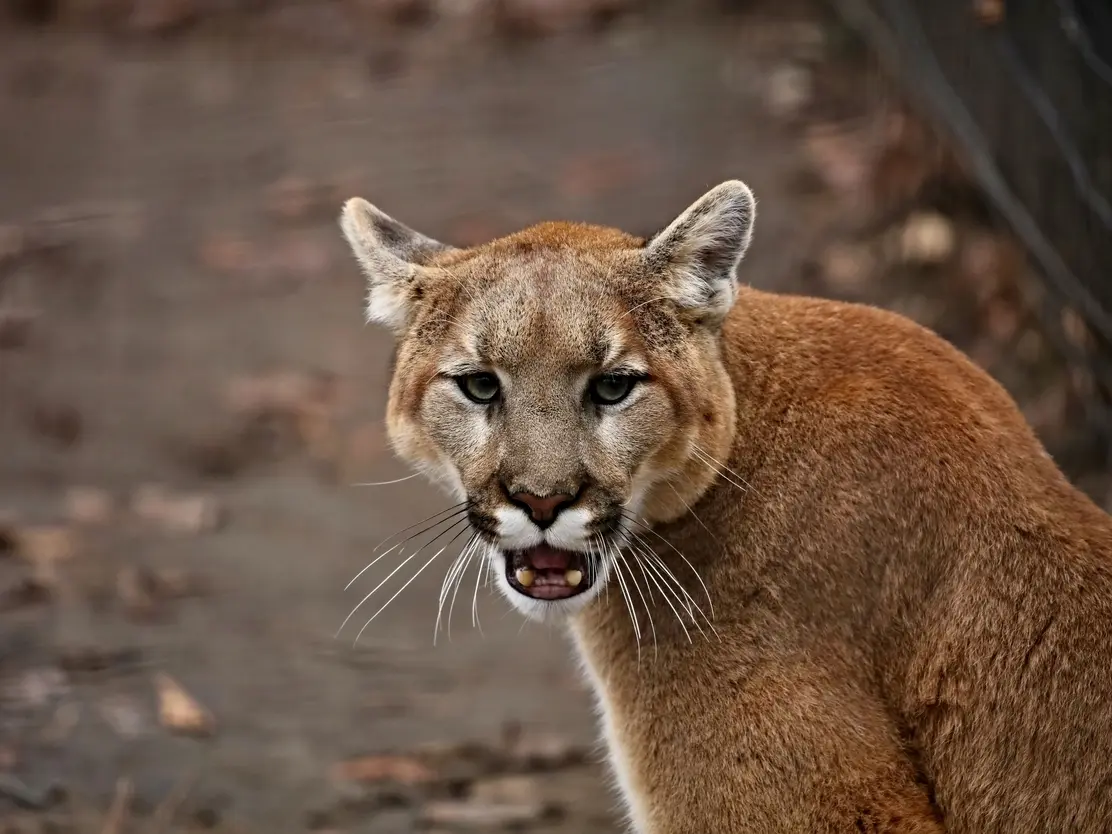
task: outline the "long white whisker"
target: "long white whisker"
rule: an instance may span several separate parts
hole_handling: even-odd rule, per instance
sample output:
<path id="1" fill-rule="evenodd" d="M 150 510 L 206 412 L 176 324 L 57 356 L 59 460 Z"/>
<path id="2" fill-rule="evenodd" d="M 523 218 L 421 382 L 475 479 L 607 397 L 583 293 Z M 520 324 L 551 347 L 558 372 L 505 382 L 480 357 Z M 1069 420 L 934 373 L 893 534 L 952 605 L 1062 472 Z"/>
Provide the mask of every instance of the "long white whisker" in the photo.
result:
<path id="1" fill-rule="evenodd" d="M 695 611 L 699 614 L 716 637 L 720 637 L 711 620 L 660 556 L 648 550 L 645 555 L 649 558 L 657 573 L 683 595 L 681 599 L 677 595 L 677 601 L 684 606 L 694 625 L 703 633 L 702 627 L 695 615 Z"/>
<path id="2" fill-rule="evenodd" d="M 717 460 L 696 443 L 693 443 L 693 449 L 698 452 L 708 461 L 713 463 L 745 485 L 746 490 L 757 492 L 753 485 L 738 473 L 725 464 Z"/>
<path id="3" fill-rule="evenodd" d="M 715 462 L 700 451 L 698 447 L 693 447 L 692 452 L 697 459 L 713 471 L 720 477 L 743 493 L 748 493 L 750 489 L 734 480 L 725 472 Z"/>
<path id="4" fill-rule="evenodd" d="M 479 621 L 477 609 L 477 596 L 481 580 L 484 574 L 485 558 L 480 555 L 473 594 L 472 613 L 472 618 L 473 628 L 477 628 L 481 636 L 484 636 L 481 625 Z"/>
<path id="5" fill-rule="evenodd" d="M 686 556 L 667 539 L 662 536 L 649 526 L 648 522 L 643 519 L 635 518 L 634 520 L 646 531 L 654 536 L 665 544 L 674 552 L 678 555 L 692 572 L 701 586 L 707 598 L 711 618 L 715 617 L 713 602 L 708 588 L 701 576 Z"/>
<path id="6" fill-rule="evenodd" d="M 414 581 L 421 575 L 421 573 L 451 544 L 449 543 L 436 552 L 418 570 L 390 599 L 371 616 L 357 635 L 355 641 L 357 643 L 362 634 L 375 618 L 387 607 Z"/>
<path id="7" fill-rule="evenodd" d="M 655 584 L 663 597 L 666 603 L 676 616 L 677 620 L 689 642 L 694 642 L 679 611 L 673 603 L 672 598 L 666 591 L 659 578 L 652 566 L 651 561 L 643 558 L 639 562 L 647 578 Z"/>
<path id="8" fill-rule="evenodd" d="M 678 499 L 685 507 L 688 511 L 711 537 L 718 541 L 717 537 L 694 511 L 692 507 L 682 496 L 672 483 L 668 480 L 667 484 L 674 493 Z"/>
<path id="9" fill-rule="evenodd" d="M 427 522 L 433 521 L 433 523 L 414 535 L 419 535 L 452 517 L 464 513 L 469 502 L 464 501 L 438 512 L 408 526 L 388 536 L 372 548 L 372 553 L 376 552 L 389 541 Z"/>
<path id="10" fill-rule="evenodd" d="M 357 604 L 345 619 L 337 631 L 335 637 L 339 637 L 347 623 L 363 604 L 368 600 L 391 578 L 406 564 L 422 552 L 425 548 L 466 520 L 456 522 L 446 530 L 440 533 L 405 559 Z M 387 555 L 394 549 L 406 543 L 402 542 L 382 554 L 360 572 L 359 576 L 376 562 Z"/>
<path id="11" fill-rule="evenodd" d="M 359 487 L 372 487 L 390 485 L 399 483 L 420 477 L 421 473 L 415 473 L 407 476 L 391 480 L 376 482 L 353 483 L 352 486 Z"/>
<path id="12" fill-rule="evenodd" d="M 651 547 L 648 542 L 634 533 L 636 544 L 644 557 L 650 559 L 669 582 L 682 593 L 685 599 L 680 601 L 691 616 L 693 611 L 697 611 L 713 631 L 714 627 L 711 620 L 684 585 L 667 564 Z M 695 572 L 688 561 L 688 566 Z M 700 578 L 696 571 L 696 579 Z M 678 554 L 683 558 L 683 554 Z"/>
<path id="13" fill-rule="evenodd" d="M 479 536 L 475 534 L 468 541 L 457 555 L 446 573 L 442 583 L 438 599 L 437 616 L 434 628 L 434 637 L 433 644 L 436 645 L 445 602 L 451 587 L 451 582 L 455 574 L 462 566 L 470 551 L 476 544 Z"/>
<path id="14" fill-rule="evenodd" d="M 454 611 L 454 605 L 464 576 L 479 547 L 474 547 L 471 551 L 456 576 L 447 620 L 447 632 L 449 643 L 451 640 L 451 635 L 452 615 Z"/>
<path id="15" fill-rule="evenodd" d="M 651 609 L 642 590 L 633 573 L 629 563 L 620 549 L 611 546 L 610 550 L 614 555 L 615 559 L 630 569 L 629 576 L 631 584 L 638 594 L 641 599 L 648 618 L 653 639 L 654 647 L 654 656 L 658 650 L 658 641 L 654 623 L 651 612 Z M 644 573 L 643 567 L 641 572 Z"/>
<path id="16" fill-rule="evenodd" d="M 459 524 L 462 519 L 453 521 L 453 515 L 437 521 L 420 531 L 392 546 L 374 559 L 354 576 L 345 587 L 346 592 L 363 574 L 383 558 L 395 550 L 403 546 L 409 541 L 442 524 L 452 521 L 450 526 L 432 539 L 429 544 Z M 382 542 L 379 546 L 389 540 L 392 536 Z"/>
<path id="17" fill-rule="evenodd" d="M 629 614 L 634 631 L 638 654 L 638 662 L 640 662 L 641 645 L 641 640 L 640 629 L 637 616 L 632 604 L 632 600 L 623 578 L 621 570 L 615 570 L 615 576 L 618 580 L 619 586 Z"/>

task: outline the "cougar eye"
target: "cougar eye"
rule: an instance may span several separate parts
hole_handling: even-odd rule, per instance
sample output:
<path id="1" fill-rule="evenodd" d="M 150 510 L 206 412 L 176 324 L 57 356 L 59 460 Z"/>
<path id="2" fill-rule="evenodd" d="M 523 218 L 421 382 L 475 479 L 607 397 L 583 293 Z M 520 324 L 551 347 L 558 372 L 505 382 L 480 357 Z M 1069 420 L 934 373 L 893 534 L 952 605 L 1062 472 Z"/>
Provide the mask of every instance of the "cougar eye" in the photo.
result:
<path id="1" fill-rule="evenodd" d="M 631 375 L 623 374 L 605 374 L 594 379 L 590 384 L 588 391 L 591 401 L 598 405 L 613 405 L 619 403 L 628 397 L 640 378 Z"/>
<path id="2" fill-rule="evenodd" d="M 496 400 L 500 392 L 499 380 L 495 374 L 485 372 L 465 375 L 456 378 L 456 382 L 466 397 L 477 404 L 488 404 Z"/>

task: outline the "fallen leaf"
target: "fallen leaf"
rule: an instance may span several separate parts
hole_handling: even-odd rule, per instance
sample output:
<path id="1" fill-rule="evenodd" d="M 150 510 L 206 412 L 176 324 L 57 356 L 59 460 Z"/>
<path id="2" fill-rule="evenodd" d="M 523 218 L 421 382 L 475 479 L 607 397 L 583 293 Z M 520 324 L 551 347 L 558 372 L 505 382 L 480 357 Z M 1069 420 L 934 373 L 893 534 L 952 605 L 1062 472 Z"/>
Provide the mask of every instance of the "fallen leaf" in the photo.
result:
<path id="1" fill-rule="evenodd" d="M 340 762 L 333 766 L 332 775 L 337 781 L 368 782 L 395 782 L 409 785 L 425 783 L 434 779 L 436 774 L 425 764 L 415 757 L 400 755 L 381 754 L 358 757 Z"/>
<path id="2" fill-rule="evenodd" d="M 195 736 L 211 736 L 215 731 L 215 718 L 176 681 L 165 673 L 157 673 L 154 680 L 159 706 L 159 719 L 163 727 L 177 734 Z"/>
<path id="3" fill-rule="evenodd" d="M 75 538 L 72 532 L 66 527 L 54 525 L 41 525 L 24 527 L 15 529 L 15 552 L 31 566 L 35 581 L 47 587 L 53 587 L 57 581 L 57 569 L 59 564 L 74 557 L 77 550 Z"/>

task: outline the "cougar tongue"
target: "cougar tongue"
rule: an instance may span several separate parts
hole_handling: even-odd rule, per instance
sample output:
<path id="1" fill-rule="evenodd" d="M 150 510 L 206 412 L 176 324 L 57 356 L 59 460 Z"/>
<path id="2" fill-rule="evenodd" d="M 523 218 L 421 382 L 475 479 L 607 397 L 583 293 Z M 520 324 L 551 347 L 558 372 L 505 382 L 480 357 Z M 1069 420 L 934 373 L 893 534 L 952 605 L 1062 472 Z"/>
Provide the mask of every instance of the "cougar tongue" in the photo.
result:
<path id="1" fill-rule="evenodd" d="M 521 554 L 523 563 L 535 570 L 550 570 L 563 572 L 572 567 L 573 560 L 577 558 L 578 554 L 554 548 L 546 544 L 541 544 L 525 551 Z"/>

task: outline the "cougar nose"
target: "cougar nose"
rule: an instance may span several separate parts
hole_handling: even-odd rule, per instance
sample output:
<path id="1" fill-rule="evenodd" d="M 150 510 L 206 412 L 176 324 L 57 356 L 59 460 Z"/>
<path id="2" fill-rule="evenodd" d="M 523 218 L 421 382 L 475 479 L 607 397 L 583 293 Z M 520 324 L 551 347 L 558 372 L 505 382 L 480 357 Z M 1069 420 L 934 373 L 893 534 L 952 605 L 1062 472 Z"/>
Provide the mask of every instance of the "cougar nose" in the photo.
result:
<path id="1" fill-rule="evenodd" d="M 509 494 L 509 500 L 527 511 L 534 522 L 543 529 L 551 525 L 560 511 L 575 501 L 575 496 L 562 493 L 543 497 L 520 491 Z"/>

